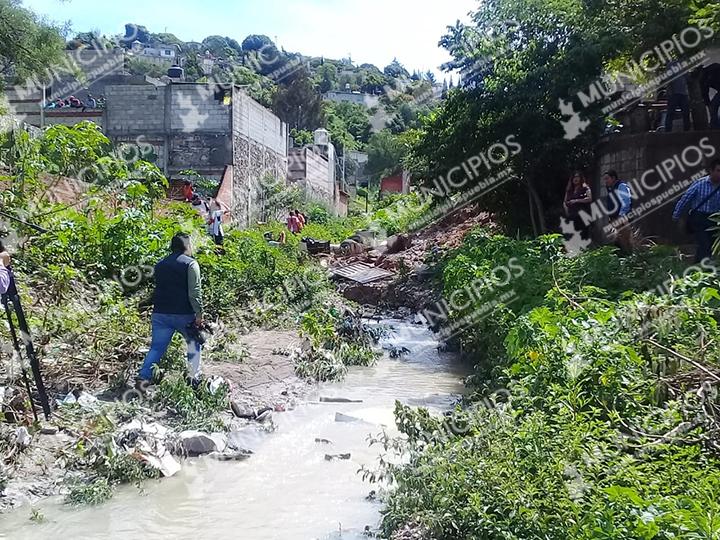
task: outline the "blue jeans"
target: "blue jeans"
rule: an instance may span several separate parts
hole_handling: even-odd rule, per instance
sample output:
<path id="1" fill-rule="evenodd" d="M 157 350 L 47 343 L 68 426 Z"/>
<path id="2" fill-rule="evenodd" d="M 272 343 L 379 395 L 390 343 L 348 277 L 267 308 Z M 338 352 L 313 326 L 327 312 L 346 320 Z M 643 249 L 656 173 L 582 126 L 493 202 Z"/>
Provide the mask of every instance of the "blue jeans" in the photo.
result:
<path id="1" fill-rule="evenodd" d="M 139 378 L 148 381 L 152 379 L 154 366 L 159 363 L 167 349 L 175 332 L 182 334 L 187 344 L 187 355 L 189 376 L 195 380 L 200 376 L 201 346 L 188 335 L 186 327 L 196 319 L 195 314 L 170 314 L 152 313 L 152 336 L 151 347 L 144 360 L 143 365 L 139 373 Z"/>

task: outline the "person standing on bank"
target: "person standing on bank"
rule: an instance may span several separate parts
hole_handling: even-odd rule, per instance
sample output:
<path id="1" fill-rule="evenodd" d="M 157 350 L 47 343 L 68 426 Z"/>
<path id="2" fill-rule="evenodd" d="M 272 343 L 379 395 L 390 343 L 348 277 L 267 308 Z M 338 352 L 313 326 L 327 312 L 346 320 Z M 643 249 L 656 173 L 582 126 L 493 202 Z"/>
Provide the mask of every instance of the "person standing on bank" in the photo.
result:
<path id="1" fill-rule="evenodd" d="M 0 295 L 4 295 L 7 293 L 10 286 L 10 276 L 9 272 L 4 263 L 3 259 L 0 258 Z"/>
<path id="2" fill-rule="evenodd" d="M 625 254 L 632 252 L 631 239 L 632 232 L 628 217 L 632 209 L 632 197 L 630 187 L 627 183 L 619 179 L 617 172 L 614 170 L 608 170 L 603 174 L 603 178 L 607 191 L 606 210 L 608 214 L 609 222 L 616 232 L 615 242 Z"/>
<path id="3" fill-rule="evenodd" d="M 589 238 L 590 224 L 586 224 L 581 215 L 581 211 L 589 215 L 591 214 L 592 194 L 591 190 L 583 173 L 577 170 L 571 177 L 566 188 L 564 203 L 563 205 L 568 219 L 574 223 L 575 230 L 581 233 L 581 237 L 585 239 Z"/>
<path id="4" fill-rule="evenodd" d="M 193 336 L 192 328 L 202 326 L 202 298 L 200 269 L 196 260 L 192 258 L 192 248 L 189 234 L 179 233 L 172 238 L 170 248 L 172 253 L 157 264 L 154 269 L 155 288 L 153 298 L 152 331 L 151 347 L 145 358 L 135 385 L 142 389 L 151 383 L 153 376 L 153 369 L 159 362 L 165 353 L 175 332 L 179 332 L 184 338 L 187 344 L 187 353 L 189 381 L 195 388 L 199 383 L 201 372 L 201 346 Z"/>
<path id="5" fill-rule="evenodd" d="M 676 108 L 681 108 L 684 131 L 689 131 L 691 126 L 690 123 L 690 107 L 688 83 L 688 79 L 687 74 L 683 73 L 676 77 L 668 84 L 667 91 L 667 106 L 665 120 L 665 132 L 672 132 L 675 113 Z M 669 70 L 675 67 L 680 68 L 679 64 L 675 60 L 668 65 Z"/>
<path id="6" fill-rule="evenodd" d="M 220 202 L 216 200 L 213 205 L 213 208 L 210 214 L 210 218 L 208 222 L 211 227 L 211 231 L 215 244 L 219 246 L 222 246 L 224 242 L 223 216 L 229 212 L 223 210 Z"/>
<path id="7" fill-rule="evenodd" d="M 709 166 L 710 174 L 693 183 L 677 203 L 673 213 L 673 221 L 679 221 L 687 212 L 686 225 L 688 232 L 694 235 L 697 248 L 695 260 L 696 264 L 712 256 L 712 249 L 714 241 L 717 235 L 717 231 L 711 230 L 715 225 L 710 219 L 711 215 L 720 212 L 720 159 L 713 159 Z"/>

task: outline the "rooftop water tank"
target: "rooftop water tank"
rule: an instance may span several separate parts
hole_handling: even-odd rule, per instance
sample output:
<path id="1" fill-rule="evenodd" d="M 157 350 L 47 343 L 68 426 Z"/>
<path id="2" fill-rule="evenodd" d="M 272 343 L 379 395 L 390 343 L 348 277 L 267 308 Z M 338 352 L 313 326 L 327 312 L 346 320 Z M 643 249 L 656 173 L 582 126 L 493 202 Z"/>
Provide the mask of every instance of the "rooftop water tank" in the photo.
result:
<path id="1" fill-rule="evenodd" d="M 178 80 L 184 80 L 184 69 L 179 66 L 175 65 L 174 65 L 168 69 L 167 74 L 170 78 Z"/>
<path id="2" fill-rule="evenodd" d="M 329 145 L 330 141 L 330 136 L 328 131 L 324 129 L 317 129 L 314 133 L 314 145 L 325 146 Z"/>

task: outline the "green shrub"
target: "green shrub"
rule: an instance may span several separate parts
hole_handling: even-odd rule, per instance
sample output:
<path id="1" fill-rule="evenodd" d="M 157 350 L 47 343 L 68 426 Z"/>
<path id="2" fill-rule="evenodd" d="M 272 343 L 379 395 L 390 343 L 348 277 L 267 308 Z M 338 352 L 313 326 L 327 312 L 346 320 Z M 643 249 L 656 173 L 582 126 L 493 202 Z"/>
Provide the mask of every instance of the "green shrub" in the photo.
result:
<path id="1" fill-rule="evenodd" d="M 96 505 L 104 503 L 112 497 L 113 490 L 111 485 L 107 478 L 100 477 L 88 482 L 77 482 L 71 485 L 69 493 L 65 496 L 65 502 L 73 506 Z"/>
<path id="2" fill-rule="evenodd" d="M 446 259 L 443 276 L 446 294 L 455 294 L 468 303 L 467 310 L 450 314 L 453 321 L 473 311 L 500 291 L 515 289 L 516 301 L 492 308 L 487 318 L 470 323 L 460 337 L 478 364 L 475 393 L 449 417 L 441 418 L 397 404 L 395 417 L 403 438 L 378 441 L 404 455 L 404 460 L 382 459 L 379 471 L 366 473 L 371 479 L 388 478 L 396 481 L 384 514 L 383 529 L 388 536 L 410 522 L 428 528 L 437 540 L 502 538 L 523 540 L 606 539 L 668 540 L 672 538 L 714 538 L 720 535 L 719 504 L 720 462 L 711 440 L 718 424 L 712 411 L 717 405 L 716 393 L 696 389 L 706 377 L 692 372 L 679 357 L 698 358 L 698 344 L 720 341 L 718 280 L 716 275 L 688 270 L 686 278 L 666 279 L 684 269 L 664 247 L 622 258 L 606 247 L 571 259 L 563 256 L 556 236 L 527 241 L 488 236 L 476 230 L 456 253 Z M 513 257 L 524 270 L 505 286 L 484 278 Z M 702 363 L 715 369 L 720 365 L 720 353 L 713 347 L 702 349 Z M 501 388 L 504 400 L 490 399 L 490 390 Z M 474 295 L 462 296 L 469 285 L 474 285 Z"/>

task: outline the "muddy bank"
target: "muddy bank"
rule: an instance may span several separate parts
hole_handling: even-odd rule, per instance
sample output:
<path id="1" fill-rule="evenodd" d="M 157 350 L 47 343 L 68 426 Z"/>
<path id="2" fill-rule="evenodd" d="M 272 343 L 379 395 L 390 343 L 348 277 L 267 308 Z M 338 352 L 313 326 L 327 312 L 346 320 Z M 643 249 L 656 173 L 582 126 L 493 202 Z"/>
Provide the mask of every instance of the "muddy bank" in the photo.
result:
<path id="1" fill-rule="evenodd" d="M 254 455 L 245 461 L 219 462 L 207 456 L 182 461 L 182 470 L 171 478 L 143 483 L 143 495 L 130 485 L 120 488 L 114 497 L 105 504 L 72 509 L 49 500 L 36 505 L 45 520 L 41 523 L 29 522 L 29 508 L 2 517 L 16 539 L 83 537 L 104 540 L 133 536 L 154 539 L 195 537 L 200 530 L 205 536 L 265 540 L 310 538 L 321 540 L 362 540 L 368 538 L 365 531 L 376 531 L 381 517 L 383 484 L 370 483 L 357 471 L 376 470 L 379 457 L 387 453 L 381 444 L 368 444 L 383 433 L 396 434 L 394 411 L 397 403 L 426 407 L 439 416 L 456 402 L 464 390 L 462 381 L 467 372 L 454 355 L 439 351 L 441 345 L 427 329 L 401 321 L 382 320 L 377 323 L 394 331 L 379 344 L 385 350 L 407 347 L 406 354 L 393 358 L 386 353 L 373 366 L 351 366 L 344 380 L 307 386 L 313 391 L 292 410 L 274 415 L 275 431 L 247 437 Z M 276 384 L 261 374 L 255 379 L 259 387 Z M 269 359 L 280 370 L 282 359 Z M 237 385 L 237 395 L 250 390 Z M 269 343 L 263 343 L 266 352 L 273 353 Z"/>
<path id="2" fill-rule="evenodd" d="M 368 283 L 362 283 L 343 278 L 337 277 L 337 289 L 345 298 L 365 306 L 375 306 L 385 310 L 401 312 L 405 308 L 418 313 L 441 300 L 441 289 L 437 281 L 440 269 L 438 264 L 447 253 L 460 246 L 466 235 L 477 226 L 493 227 L 491 216 L 474 205 L 469 205 L 415 232 L 391 237 L 385 246 L 349 256 L 341 257 L 334 261 L 333 265 L 348 265 L 358 262 L 363 262 L 393 273 L 393 276 Z"/>
<path id="3" fill-rule="evenodd" d="M 54 411 L 50 421 L 38 425 L 25 427 L 6 423 L 0 424 L 0 447 L 5 465 L 0 471 L 0 514 L 25 505 L 31 505 L 46 497 L 63 494 L 67 491 L 66 480 L 75 474 L 69 471 L 68 464 L 75 458 L 79 441 L 85 442 L 97 426 L 89 425 L 81 405 L 69 406 L 61 405 Z M 247 354 L 240 362 L 204 361 L 204 374 L 208 377 L 221 377 L 228 383 L 230 400 L 236 402 L 243 411 L 254 412 L 270 411 L 258 419 L 249 414 L 244 418 L 238 418 L 229 409 L 221 416 L 230 431 L 243 429 L 255 423 L 264 429 L 272 429 L 272 415 L 283 411 L 292 410 L 314 386 L 295 375 L 289 352 L 300 345 L 302 341 L 297 332 L 289 330 L 257 330 L 239 338 L 240 345 L 247 350 Z M 133 392 L 106 389 L 98 392 L 80 394 L 97 413 L 97 418 L 103 418 L 105 410 L 121 417 L 126 425 L 134 419 L 163 424 L 168 414 L 167 410 L 159 410 L 141 399 L 133 399 Z"/>

